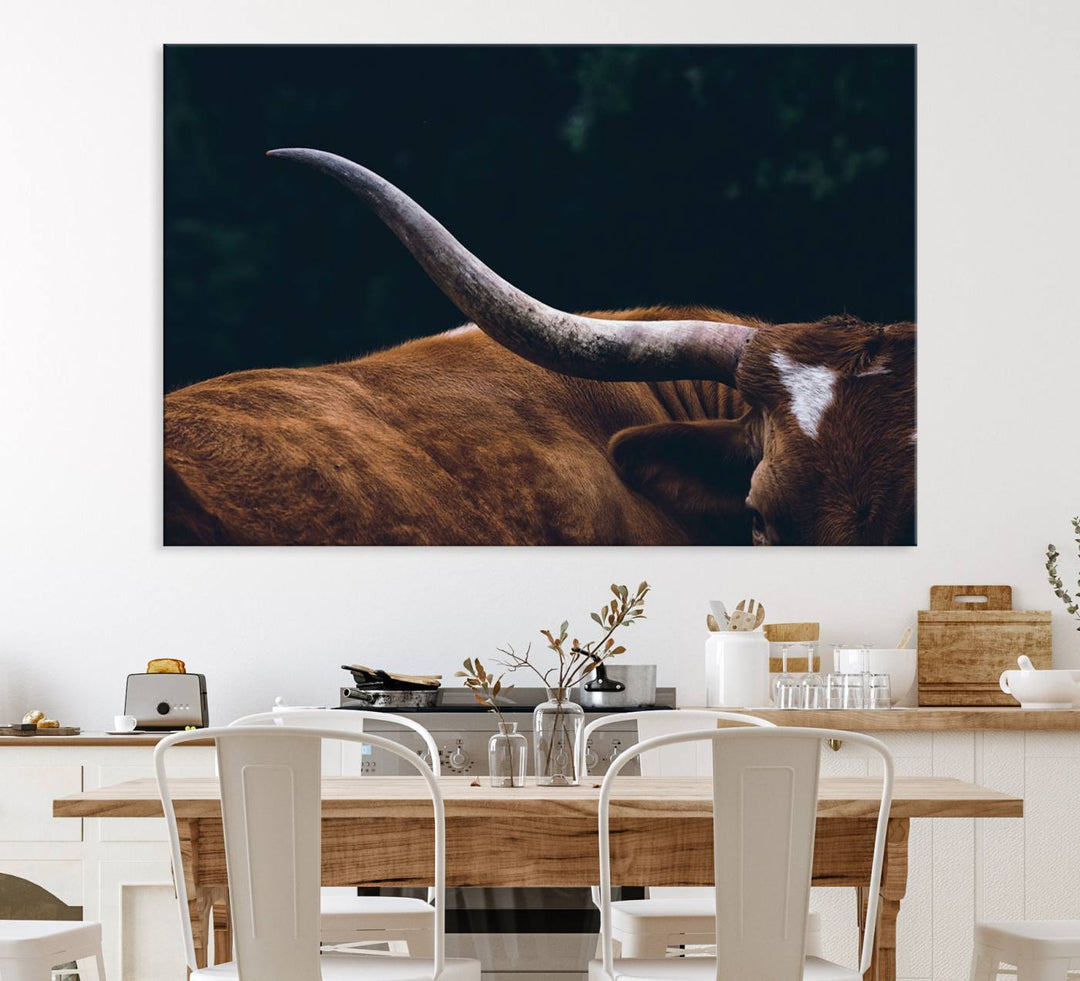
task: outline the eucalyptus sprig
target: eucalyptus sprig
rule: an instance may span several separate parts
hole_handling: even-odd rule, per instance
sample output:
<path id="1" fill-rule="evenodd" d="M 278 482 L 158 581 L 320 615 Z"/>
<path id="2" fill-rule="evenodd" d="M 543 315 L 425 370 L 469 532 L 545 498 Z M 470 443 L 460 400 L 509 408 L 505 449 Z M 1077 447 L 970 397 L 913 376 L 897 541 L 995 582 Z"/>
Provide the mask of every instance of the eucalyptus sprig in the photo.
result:
<path id="1" fill-rule="evenodd" d="M 1063 582 L 1058 573 L 1058 561 L 1060 554 L 1054 545 L 1050 544 L 1046 552 L 1047 557 L 1046 568 L 1049 582 L 1055 594 L 1063 603 L 1068 614 L 1080 620 L 1080 592 L 1078 592 L 1076 598 L 1066 590 Z M 1073 517 L 1072 522 L 1078 554 L 1080 554 L 1080 517 Z M 1077 589 L 1080 591 L 1080 576 L 1078 576 Z M 1080 625 L 1076 628 L 1080 632 Z"/>
<path id="2" fill-rule="evenodd" d="M 514 689 L 512 685 L 503 686 L 502 682 L 505 672 L 497 677 L 486 671 L 479 658 L 468 658 L 462 663 L 465 670 L 455 672 L 455 677 L 465 677 L 464 685 L 472 691 L 476 702 L 488 706 L 488 710 L 496 715 L 501 724 L 504 720 L 496 699 Z"/>
<path id="3" fill-rule="evenodd" d="M 546 687 L 569 688 L 582 680 L 606 659 L 625 653 L 627 647 L 615 644 L 613 634 L 621 628 L 630 626 L 644 618 L 645 599 L 650 590 L 648 583 L 643 581 L 632 595 L 625 585 L 611 584 L 610 588 L 613 598 L 590 616 L 602 629 L 602 635 L 596 640 L 583 643 L 576 637 L 570 638 L 568 620 L 561 623 L 557 634 L 548 628 L 539 631 L 547 641 L 547 647 L 557 656 L 558 664 L 542 672 L 531 660 L 531 644 L 523 654 L 518 654 L 511 644 L 498 649 L 505 659 L 498 663 L 511 671 L 525 669 L 533 671 Z M 551 672 L 557 672 L 557 685 L 551 685 Z"/>

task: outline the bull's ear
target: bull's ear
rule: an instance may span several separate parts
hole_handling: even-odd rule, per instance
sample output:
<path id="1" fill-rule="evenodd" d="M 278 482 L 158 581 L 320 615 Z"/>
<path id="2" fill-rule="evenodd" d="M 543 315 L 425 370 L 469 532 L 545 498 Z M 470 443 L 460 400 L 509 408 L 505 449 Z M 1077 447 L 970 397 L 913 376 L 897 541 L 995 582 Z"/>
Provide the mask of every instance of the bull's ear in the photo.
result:
<path id="1" fill-rule="evenodd" d="M 615 434 L 609 442 L 609 455 L 624 482 L 662 507 L 667 514 L 682 521 L 703 522 L 720 534 L 750 537 L 749 522 L 745 504 L 755 463 L 751 453 L 744 420 L 712 421 L 663 423 L 627 428 Z"/>

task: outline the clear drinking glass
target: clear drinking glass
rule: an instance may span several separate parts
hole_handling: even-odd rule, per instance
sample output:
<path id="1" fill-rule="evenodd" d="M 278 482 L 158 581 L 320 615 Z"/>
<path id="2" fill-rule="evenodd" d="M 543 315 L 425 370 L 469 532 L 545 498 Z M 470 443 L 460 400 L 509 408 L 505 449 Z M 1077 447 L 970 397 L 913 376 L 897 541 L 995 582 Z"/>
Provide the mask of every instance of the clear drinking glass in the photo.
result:
<path id="1" fill-rule="evenodd" d="M 891 686 L 891 679 L 889 674 L 870 674 L 869 679 L 869 684 L 867 696 L 867 707 L 871 709 L 888 709 L 892 707 Z"/>
<path id="2" fill-rule="evenodd" d="M 845 709 L 861 709 L 865 707 L 866 699 L 866 679 L 862 673 L 850 673 L 842 675 L 841 700 L 841 707 Z"/>
<path id="3" fill-rule="evenodd" d="M 825 683 L 820 674 L 813 672 L 802 676 L 800 683 L 801 693 L 801 704 L 804 709 L 819 709 L 827 707 Z"/>
<path id="4" fill-rule="evenodd" d="M 499 722 L 499 731 L 490 737 L 488 748 L 490 783 L 492 787 L 525 787 L 525 782 L 528 752 L 528 742 L 524 735 L 518 733 L 518 722 L 509 723 Z"/>
<path id="5" fill-rule="evenodd" d="M 584 723 L 584 711 L 580 704 L 572 701 L 566 688 L 553 688 L 548 690 L 549 700 L 534 708 L 534 754 L 537 783 L 541 786 L 577 786 L 580 780 L 577 749 Z"/>
<path id="6" fill-rule="evenodd" d="M 773 678 L 772 691 L 774 704 L 778 707 L 785 707 L 780 704 L 780 690 L 782 685 L 789 685 L 796 682 L 796 676 L 789 671 L 789 659 L 792 649 L 792 645 L 786 644 L 781 647 L 782 672 Z"/>
<path id="7" fill-rule="evenodd" d="M 776 706 L 780 709 L 802 709 L 801 686 L 798 678 L 793 675 L 782 675 L 777 683 L 776 696 Z"/>
<path id="8" fill-rule="evenodd" d="M 831 709 L 839 709 L 843 707 L 843 683 L 845 675 L 839 672 L 833 672 L 826 675 L 825 680 L 825 707 Z"/>

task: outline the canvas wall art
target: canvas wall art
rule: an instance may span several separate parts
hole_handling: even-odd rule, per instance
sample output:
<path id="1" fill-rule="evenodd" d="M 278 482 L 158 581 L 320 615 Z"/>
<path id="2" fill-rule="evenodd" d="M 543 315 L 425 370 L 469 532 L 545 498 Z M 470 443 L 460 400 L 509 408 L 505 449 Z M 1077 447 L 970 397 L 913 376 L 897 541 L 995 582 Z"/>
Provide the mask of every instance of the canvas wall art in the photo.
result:
<path id="1" fill-rule="evenodd" d="M 908 46 L 170 46 L 165 49 L 164 536 L 165 545 L 914 545 L 916 536 L 915 48 Z"/>

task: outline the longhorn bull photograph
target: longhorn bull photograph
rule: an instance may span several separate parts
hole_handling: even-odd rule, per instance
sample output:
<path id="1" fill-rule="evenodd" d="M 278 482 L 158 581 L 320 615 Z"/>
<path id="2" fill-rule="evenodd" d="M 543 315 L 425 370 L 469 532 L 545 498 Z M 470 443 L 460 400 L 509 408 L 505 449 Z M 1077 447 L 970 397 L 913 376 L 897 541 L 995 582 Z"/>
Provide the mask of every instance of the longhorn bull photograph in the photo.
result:
<path id="1" fill-rule="evenodd" d="M 685 48 L 168 48 L 166 52 L 166 393 L 164 407 L 164 543 L 170 545 L 914 545 L 916 506 L 916 330 L 914 320 L 914 60 L 907 48 Z M 322 118 L 381 98 L 350 75 L 386 73 L 392 65 L 409 80 L 406 92 L 372 113 L 390 132 L 361 125 L 375 145 L 348 156 L 320 148 L 280 146 L 279 135 L 317 136 Z M 399 186 L 398 170 L 439 198 L 440 175 L 467 174 L 441 188 L 456 233 L 487 245 L 470 249 Z M 392 248 L 385 231 L 357 257 L 345 243 L 366 223 L 357 202 L 373 213 L 406 247 L 391 273 L 375 257 Z M 216 141 L 245 158 L 232 176 L 209 164 Z M 429 280 L 453 306 L 414 323 L 436 298 L 415 299 Z M 336 281 L 364 283 L 359 294 L 333 302 Z M 749 133 L 724 132 L 725 114 L 756 123 Z M 457 134 L 434 153 L 432 128 Z M 278 82 L 255 89 L 244 70 Z M 266 217 L 280 206 L 288 213 L 286 228 Z M 331 138 L 352 127 L 325 125 Z"/>

